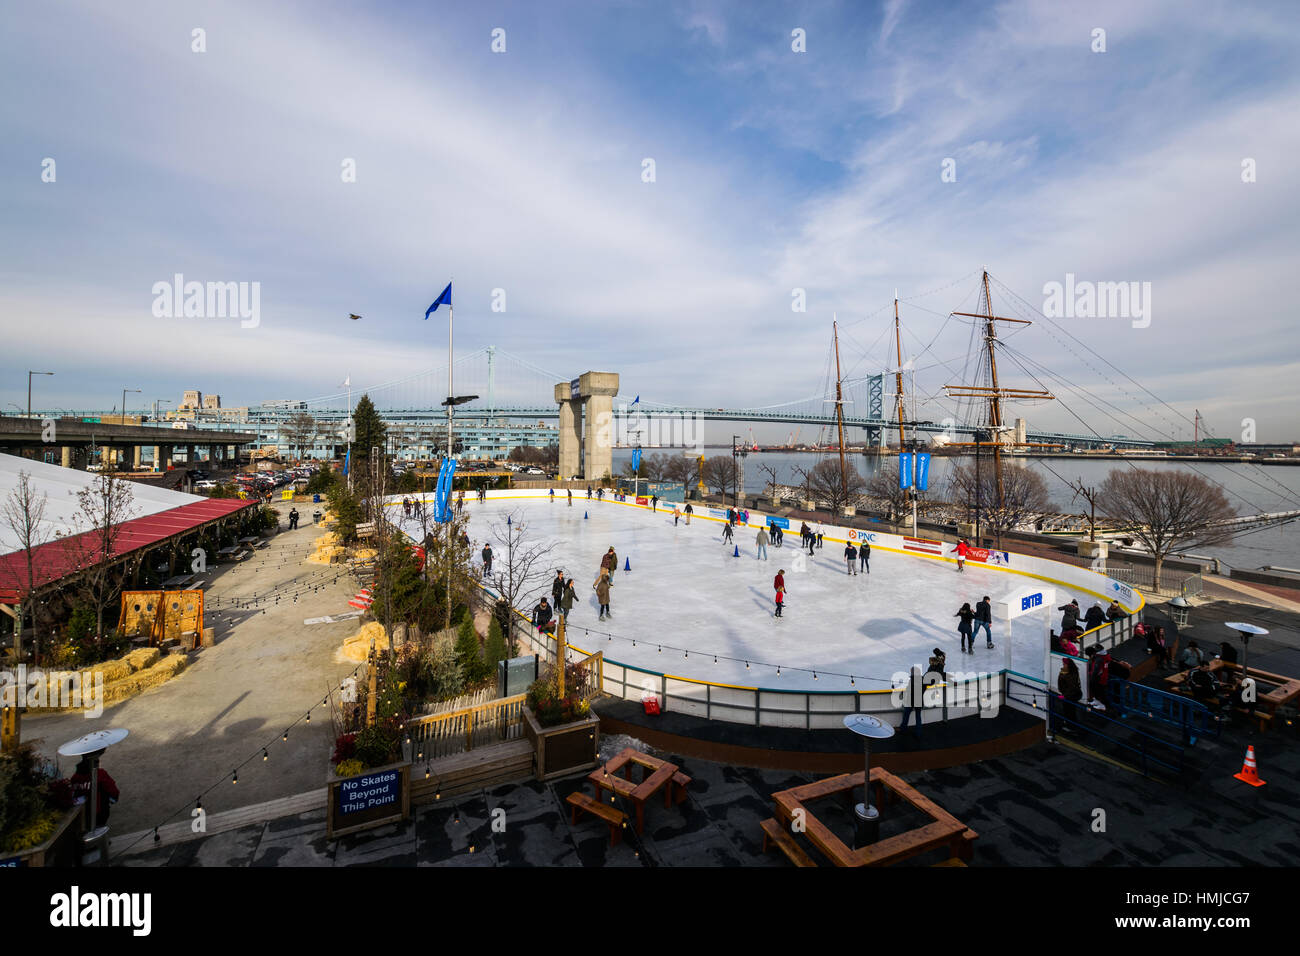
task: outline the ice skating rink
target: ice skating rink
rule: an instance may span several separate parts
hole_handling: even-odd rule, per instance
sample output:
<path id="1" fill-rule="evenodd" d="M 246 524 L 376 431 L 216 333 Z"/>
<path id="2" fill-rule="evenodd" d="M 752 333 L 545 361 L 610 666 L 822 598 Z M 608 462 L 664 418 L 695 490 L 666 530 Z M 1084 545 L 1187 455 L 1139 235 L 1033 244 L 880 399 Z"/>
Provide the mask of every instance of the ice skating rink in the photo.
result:
<path id="1" fill-rule="evenodd" d="M 657 512 L 613 501 L 588 501 L 575 495 L 572 508 L 559 493 L 553 504 L 544 498 L 466 499 L 475 565 L 485 540 L 491 541 L 498 571 L 504 560 L 504 544 L 492 530 L 510 515 L 525 525 L 527 542 L 553 545 L 547 575 L 519 608 L 527 614 L 543 594 L 550 600 L 550 579 L 558 568 L 573 578 L 579 599 L 569 619 L 568 641 L 587 652 L 602 651 L 607 659 L 670 675 L 741 686 L 802 690 L 879 690 L 890 686 L 894 674 L 925 664 L 935 646 L 946 651 L 949 671 L 997 671 L 1005 667 L 1006 620 L 993 619 L 994 650 L 985 649 L 982 632 L 973 655 L 960 654 L 956 613 L 964 601 L 973 605 L 987 594 L 995 602 L 1015 590 L 1044 583 L 1027 576 L 968 563 L 960 574 L 953 562 L 873 548 L 869 574 L 847 575 L 842 542 L 826 538 L 822 549 L 800 562 L 798 524 L 786 532 L 782 549 L 769 544 L 767 560 L 756 560 L 756 525 L 734 528 L 740 558 L 722 541 L 723 521 L 704 519 L 709 507 L 697 507 L 692 523 L 674 526 L 671 507 Z M 1012 621 L 1012 668 L 1032 677 L 1043 675 L 1045 615 L 1035 613 Z M 611 596 L 611 618 L 601 623 L 594 588 L 602 556 L 612 544 L 620 562 Z M 1099 598 L 1049 583 L 1056 590 L 1051 626 L 1060 627 L 1057 606 L 1077 596 L 1084 611 Z M 784 568 L 787 596 L 782 618 L 774 617 L 773 576 Z M 400 505 L 388 512 L 413 537 L 420 536 L 416 522 L 403 522 Z"/>

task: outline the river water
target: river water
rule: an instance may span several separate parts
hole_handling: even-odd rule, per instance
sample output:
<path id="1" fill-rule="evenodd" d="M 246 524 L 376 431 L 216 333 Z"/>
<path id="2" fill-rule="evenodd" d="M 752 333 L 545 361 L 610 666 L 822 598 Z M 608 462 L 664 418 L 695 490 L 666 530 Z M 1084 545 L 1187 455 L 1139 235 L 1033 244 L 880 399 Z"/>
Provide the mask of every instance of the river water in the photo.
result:
<path id="1" fill-rule="evenodd" d="M 1082 512 L 1083 502 L 1071 502 L 1072 493 L 1066 482 L 1082 479 L 1085 484 L 1099 486 L 1112 469 L 1192 470 L 1219 484 L 1239 515 L 1300 509 L 1300 466 L 1239 463 L 1131 461 L 1054 458 L 1019 460 L 1043 476 L 1053 507 L 1062 512 Z M 1252 570 L 1268 565 L 1300 569 L 1300 522 L 1293 524 L 1241 533 L 1225 544 L 1190 548 L 1193 553 L 1218 557 L 1231 567 Z M 795 468 L 809 469 L 825 457 L 837 457 L 836 453 L 752 452 L 745 461 L 745 487 L 748 494 L 760 494 L 768 479 L 759 466 L 774 467 L 781 484 L 800 485 Z M 931 460 L 929 487 L 932 494 L 943 497 L 948 484 L 948 475 L 959 458 L 937 457 Z M 878 467 L 883 459 L 846 453 L 846 461 L 866 478 Z M 613 455 L 617 474 L 632 455 L 629 449 L 616 448 Z M 705 456 L 731 455 L 730 445 L 723 447 L 706 447 Z M 643 455 L 672 454 L 673 449 L 646 449 Z"/>

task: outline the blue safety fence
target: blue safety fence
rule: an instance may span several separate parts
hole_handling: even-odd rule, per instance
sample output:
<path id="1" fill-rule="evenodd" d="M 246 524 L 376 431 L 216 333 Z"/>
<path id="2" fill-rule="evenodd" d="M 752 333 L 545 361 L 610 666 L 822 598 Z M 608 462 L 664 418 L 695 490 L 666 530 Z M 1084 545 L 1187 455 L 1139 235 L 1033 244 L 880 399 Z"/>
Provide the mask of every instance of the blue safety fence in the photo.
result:
<path id="1" fill-rule="evenodd" d="M 1138 683 L 1119 679 L 1110 681 L 1108 689 L 1110 698 L 1121 719 L 1143 718 L 1179 729 L 1184 744 L 1191 746 L 1201 737 L 1219 737 L 1222 721 L 1201 702 Z"/>
<path id="2" fill-rule="evenodd" d="M 1185 747 L 1137 729 L 1130 723 L 1110 717 L 1083 704 L 1069 704 L 1056 692 L 1047 692 L 1049 731 L 1056 734 L 1065 726 L 1091 738 L 1105 741 L 1139 762 L 1144 776 L 1149 776 L 1151 764 L 1177 774 L 1181 774 L 1185 766 Z"/>

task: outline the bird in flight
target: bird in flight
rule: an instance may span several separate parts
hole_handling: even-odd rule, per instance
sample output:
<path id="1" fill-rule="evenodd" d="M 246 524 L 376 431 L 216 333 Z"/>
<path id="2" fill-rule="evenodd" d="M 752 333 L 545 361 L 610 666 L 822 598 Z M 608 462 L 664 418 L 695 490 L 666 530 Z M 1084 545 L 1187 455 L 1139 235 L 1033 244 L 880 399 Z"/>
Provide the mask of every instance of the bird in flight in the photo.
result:
<path id="1" fill-rule="evenodd" d="M 362 317 L 361 316 L 356 314 L 349 314 L 349 318 L 352 320 L 358 320 Z"/>

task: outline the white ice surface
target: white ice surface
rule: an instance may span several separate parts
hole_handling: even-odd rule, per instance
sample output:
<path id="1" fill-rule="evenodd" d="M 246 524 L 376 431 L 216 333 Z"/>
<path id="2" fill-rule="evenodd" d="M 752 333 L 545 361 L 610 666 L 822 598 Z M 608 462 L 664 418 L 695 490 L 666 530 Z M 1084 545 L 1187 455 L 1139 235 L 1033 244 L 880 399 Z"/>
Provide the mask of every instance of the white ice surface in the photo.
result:
<path id="1" fill-rule="evenodd" d="M 795 570 L 799 542 L 798 529 L 786 532 L 782 549 L 769 544 L 767 561 L 756 559 L 755 526 L 734 529 L 740 557 L 722 539 L 722 521 L 702 519 L 699 507 L 691 525 L 674 526 L 671 510 L 654 512 L 615 502 L 575 499 L 571 509 L 559 495 L 553 504 L 543 499 L 512 499 L 465 502 L 476 565 L 485 539 L 491 540 L 499 571 L 505 546 L 491 530 L 511 513 L 524 521 L 528 540 L 554 544 L 549 572 L 520 609 L 528 613 L 542 594 L 550 600 L 550 579 L 558 568 L 574 579 L 579 599 L 569 619 L 568 641 L 586 651 L 604 651 L 605 658 L 672 675 L 751 687 L 828 691 L 888 688 L 894 675 L 926 662 L 935 646 L 947 652 L 948 671 L 998 671 L 1005 666 L 1006 621 L 993 620 L 994 650 L 985 649 L 982 631 L 974 655 L 960 654 L 956 613 L 964 601 L 973 605 L 987 594 L 996 602 L 1011 591 L 1039 583 L 1033 578 L 970 564 L 959 574 L 954 563 L 873 548 L 870 574 L 847 575 L 842 543 L 828 539 L 802 572 Z M 1043 676 L 1046 612 L 1027 615 L 1012 622 L 1012 669 L 1031 676 Z M 612 544 L 619 556 L 619 569 L 611 596 L 612 619 L 600 623 L 594 585 L 603 553 Z M 1049 616 L 1053 627 L 1059 624 L 1058 606 L 1077 596 L 1084 610 L 1096 599 L 1053 584 L 1056 594 Z M 775 618 L 772 579 L 779 568 L 785 569 L 787 596 L 782 618 Z M 401 505 L 388 511 L 413 537 L 420 537 L 416 522 L 402 522 Z"/>

